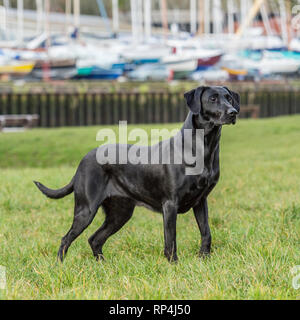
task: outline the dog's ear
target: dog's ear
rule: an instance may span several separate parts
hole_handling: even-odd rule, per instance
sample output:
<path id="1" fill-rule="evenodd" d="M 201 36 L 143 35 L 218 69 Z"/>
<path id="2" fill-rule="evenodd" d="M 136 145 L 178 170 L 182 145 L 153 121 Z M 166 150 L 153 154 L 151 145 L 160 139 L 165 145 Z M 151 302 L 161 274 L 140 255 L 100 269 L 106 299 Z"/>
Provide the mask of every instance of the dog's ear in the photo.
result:
<path id="1" fill-rule="evenodd" d="M 237 93 L 233 91 L 232 91 L 226 87 L 222 87 L 227 90 L 231 96 L 233 100 L 233 106 L 239 113 L 240 109 L 240 95 Z"/>
<path id="2" fill-rule="evenodd" d="M 193 114 L 198 114 L 200 113 L 202 108 L 201 99 L 202 94 L 205 88 L 206 87 L 199 87 L 195 89 L 189 91 L 184 94 L 184 97 L 189 108 Z"/>

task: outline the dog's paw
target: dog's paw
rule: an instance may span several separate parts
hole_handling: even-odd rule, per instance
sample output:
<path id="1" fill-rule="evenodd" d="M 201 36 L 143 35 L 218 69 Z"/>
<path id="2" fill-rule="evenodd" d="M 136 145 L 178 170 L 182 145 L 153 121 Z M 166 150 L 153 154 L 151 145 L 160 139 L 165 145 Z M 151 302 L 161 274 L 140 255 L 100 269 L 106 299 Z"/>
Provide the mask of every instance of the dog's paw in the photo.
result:
<path id="1" fill-rule="evenodd" d="M 178 258 L 171 258 L 167 260 L 169 261 L 169 263 L 173 264 L 177 264 L 178 262 Z"/>
<path id="2" fill-rule="evenodd" d="M 174 255 L 165 255 L 169 262 L 172 263 L 177 263 L 178 262 L 178 258 L 176 254 Z"/>
<path id="3" fill-rule="evenodd" d="M 103 254 L 99 254 L 95 256 L 96 261 L 105 261 L 104 255 Z"/>
<path id="4" fill-rule="evenodd" d="M 205 259 L 210 257 L 210 251 L 204 251 L 200 250 L 199 254 L 199 258 L 201 259 Z"/>

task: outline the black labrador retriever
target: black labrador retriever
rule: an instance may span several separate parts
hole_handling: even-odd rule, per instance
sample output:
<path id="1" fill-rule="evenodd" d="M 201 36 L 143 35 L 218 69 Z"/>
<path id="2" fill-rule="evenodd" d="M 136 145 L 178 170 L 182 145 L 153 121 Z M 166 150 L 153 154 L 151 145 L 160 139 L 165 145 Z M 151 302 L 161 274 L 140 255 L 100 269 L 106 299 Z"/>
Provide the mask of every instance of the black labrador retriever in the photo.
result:
<path id="1" fill-rule="evenodd" d="M 238 94 L 225 87 L 215 87 L 199 87 L 184 94 L 188 106 L 190 110 L 181 130 L 170 139 L 169 149 L 166 150 L 165 144 L 161 142 L 153 146 L 139 148 L 147 148 L 153 153 L 175 151 L 178 140 L 187 145 L 186 139 L 182 138 L 186 129 L 191 130 L 192 143 L 185 147 L 194 154 L 202 146 L 195 144 L 196 130 L 202 128 L 203 136 L 202 153 L 203 167 L 199 174 L 186 174 L 187 167 L 194 166 L 185 162 L 178 164 L 171 161 L 169 164 L 160 163 L 154 164 L 122 164 L 100 163 L 97 159 L 97 151 L 107 148 L 107 144 L 91 151 L 83 158 L 71 182 L 66 186 L 57 190 L 49 189 L 39 182 L 35 182 L 40 191 L 50 198 L 58 199 L 74 192 L 75 203 L 73 223 L 69 231 L 62 239 L 58 253 L 58 257 L 62 262 L 70 245 L 91 223 L 100 205 L 105 211 L 105 220 L 103 224 L 88 240 L 96 259 L 103 259 L 102 248 L 108 238 L 122 228 L 131 217 L 136 205 L 142 205 L 154 211 L 163 213 L 164 235 L 165 244 L 164 253 L 169 261 L 177 261 L 176 244 L 176 218 L 178 213 L 184 213 L 193 208 L 194 213 L 201 235 L 202 244 L 200 250 L 200 255 L 209 255 L 211 246 L 211 236 L 208 221 L 208 214 L 207 197 L 219 180 L 219 144 L 222 125 L 227 124 L 235 124 L 237 115 L 239 111 L 240 98 Z"/>

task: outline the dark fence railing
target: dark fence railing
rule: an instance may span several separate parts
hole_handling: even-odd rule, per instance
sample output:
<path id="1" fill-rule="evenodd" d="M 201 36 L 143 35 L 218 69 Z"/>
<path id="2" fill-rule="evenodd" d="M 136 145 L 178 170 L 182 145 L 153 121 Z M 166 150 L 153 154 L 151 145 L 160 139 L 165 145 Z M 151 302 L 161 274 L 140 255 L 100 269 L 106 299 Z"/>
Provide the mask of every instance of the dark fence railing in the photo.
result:
<path id="1" fill-rule="evenodd" d="M 45 90 L 38 92 L 30 91 L 26 93 L 18 93 L 6 91 L 0 92 L 0 114 L 39 114 L 39 120 L 38 127 L 48 127 L 71 126 L 116 124 L 120 120 L 126 120 L 130 123 L 156 123 L 179 122 L 183 121 L 188 111 L 183 96 L 183 92 L 146 92 L 142 93 L 126 92 L 118 92 L 112 93 L 97 91 L 96 90 L 83 93 L 65 90 L 50 92 Z M 250 117 L 272 117 L 282 115 L 287 115 L 300 113 L 300 93 L 297 89 L 269 90 L 256 90 L 240 91 L 241 99 L 241 118 Z"/>

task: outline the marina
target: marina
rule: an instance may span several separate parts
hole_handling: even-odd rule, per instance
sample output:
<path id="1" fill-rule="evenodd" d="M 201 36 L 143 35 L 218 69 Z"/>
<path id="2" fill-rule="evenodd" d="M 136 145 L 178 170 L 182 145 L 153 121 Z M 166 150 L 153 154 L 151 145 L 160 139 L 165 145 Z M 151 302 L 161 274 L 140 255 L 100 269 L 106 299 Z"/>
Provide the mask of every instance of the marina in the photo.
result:
<path id="1" fill-rule="evenodd" d="M 262 81 L 274 76 L 281 78 L 299 78 L 300 56 L 300 41 L 296 23 L 297 15 L 292 13 L 289 1 L 264 1 L 260 0 L 222 1 L 190 0 L 190 20 L 188 24 L 189 30 L 182 30 L 181 25 L 171 20 L 166 0 L 156 1 L 130 0 L 130 21 L 124 20 L 125 13 L 119 10 L 118 1 L 113 1 L 110 18 L 105 7 L 108 2 L 96 1 L 100 15 L 88 16 L 80 13 L 80 1 L 62 1 L 65 12 L 59 13 L 51 11 L 51 0 L 36 0 L 36 10 L 26 8 L 26 1 L 17 0 L 17 7 L 10 7 L 10 1 L 4 1 L 0 9 L 1 20 L 0 29 L 0 79 L 21 79 L 25 81 L 76 80 L 113 80 L 117 81 L 150 80 L 210 80 L 215 72 L 228 80 L 243 81 L 249 78 L 256 81 Z M 157 7 L 161 11 L 162 23 L 160 27 L 154 27 L 153 20 L 157 14 Z M 147 75 L 141 77 L 142 70 L 153 71 L 156 75 L 153 79 Z M 177 11 L 178 22 L 181 16 Z M 124 17 L 120 22 L 119 15 Z"/>

